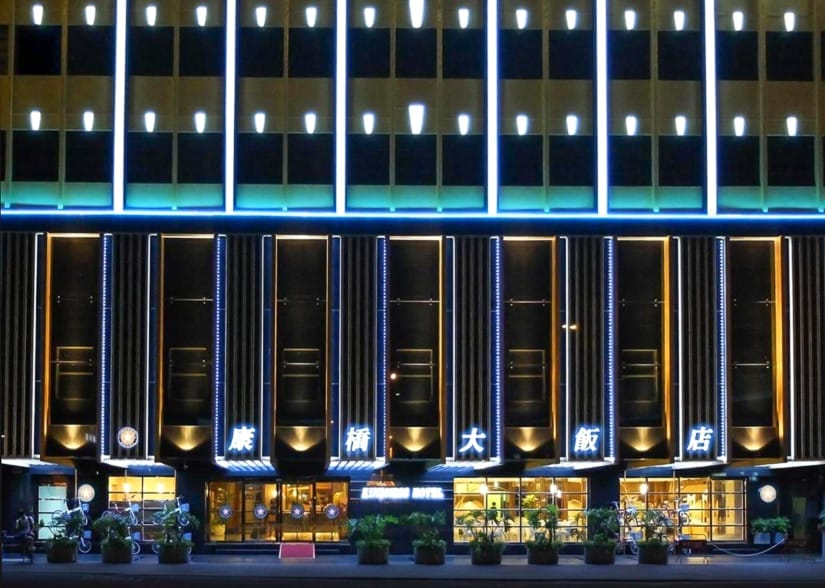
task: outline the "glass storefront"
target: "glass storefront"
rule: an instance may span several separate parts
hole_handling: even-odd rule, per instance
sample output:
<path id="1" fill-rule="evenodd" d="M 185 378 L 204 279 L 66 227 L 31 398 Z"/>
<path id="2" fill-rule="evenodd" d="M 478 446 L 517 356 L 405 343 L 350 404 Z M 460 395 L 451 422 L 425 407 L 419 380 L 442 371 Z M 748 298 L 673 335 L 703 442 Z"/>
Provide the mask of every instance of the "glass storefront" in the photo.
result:
<path id="1" fill-rule="evenodd" d="M 347 513 L 349 485 L 347 481 L 283 482 L 256 481 L 223 481 L 209 482 L 207 488 L 207 502 L 208 506 L 206 535 L 209 542 L 277 542 L 284 541 L 335 542 L 347 539 Z"/>
<path id="2" fill-rule="evenodd" d="M 464 543 L 468 541 L 464 528 L 459 522 L 469 514 L 482 509 L 499 509 L 507 522 L 507 529 L 502 537 L 505 542 L 520 543 L 532 539 L 533 534 L 526 517 L 529 510 L 554 502 L 559 508 L 559 539 L 568 542 L 578 541 L 581 534 L 576 531 L 583 530 L 582 512 L 588 507 L 588 482 L 586 478 L 493 478 L 479 477 L 475 478 L 455 478 L 454 483 L 454 529 L 453 538 L 455 543 Z"/>
<path id="3" fill-rule="evenodd" d="M 719 480 L 708 478 L 623 478 L 620 482 L 620 508 L 626 512 L 635 509 L 638 513 L 647 509 L 662 509 L 673 523 L 674 533 L 715 541 L 744 541 L 746 537 L 746 481 L 742 479 Z"/>
<path id="4" fill-rule="evenodd" d="M 127 510 L 136 505 L 137 528 L 131 529 L 132 533 L 140 533 L 141 540 L 149 541 L 155 538 L 160 532 L 160 526 L 153 524 L 153 515 L 157 512 L 162 511 L 166 502 L 176 500 L 176 478 L 171 476 L 123 476 L 115 477 L 109 477 L 108 488 L 108 509 L 116 508 L 120 510 Z"/>

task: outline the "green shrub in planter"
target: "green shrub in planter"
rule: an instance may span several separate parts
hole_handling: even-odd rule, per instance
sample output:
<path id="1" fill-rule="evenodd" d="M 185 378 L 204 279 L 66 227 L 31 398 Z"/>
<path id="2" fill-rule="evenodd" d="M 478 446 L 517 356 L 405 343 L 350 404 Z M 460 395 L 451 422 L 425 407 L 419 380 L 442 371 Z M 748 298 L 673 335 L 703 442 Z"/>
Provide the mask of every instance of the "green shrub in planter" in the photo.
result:
<path id="1" fill-rule="evenodd" d="M 657 509 L 649 509 L 642 512 L 640 523 L 643 530 L 643 539 L 638 542 L 639 553 L 638 564 L 658 564 L 662 565 L 668 563 L 668 548 L 669 544 L 666 538 L 668 531 L 672 528 L 673 524 L 664 511 Z"/>
<path id="2" fill-rule="evenodd" d="M 753 542 L 757 545 L 766 545 L 770 544 L 771 538 L 771 519 L 762 517 L 758 517 L 751 521 L 751 528 L 753 535 Z"/>
<path id="3" fill-rule="evenodd" d="M 348 526 L 350 535 L 355 541 L 358 557 L 358 563 L 368 565 L 387 564 L 389 559 L 390 540 L 386 538 L 386 531 L 389 524 L 398 524 L 398 518 L 390 515 L 370 514 L 358 519 L 348 519 Z"/>
<path id="4" fill-rule="evenodd" d="M 468 542 L 470 547 L 471 561 L 473 565 L 495 565 L 501 563 L 504 546 L 503 536 L 510 526 L 509 522 L 498 509 L 494 508 L 476 510 L 466 514 L 457 521 L 463 527 L 466 535 L 470 537 Z"/>
<path id="5" fill-rule="evenodd" d="M 193 544 L 186 536 L 188 528 L 198 528 L 200 521 L 196 516 L 186 512 L 185 525 L 177 509 L 177 505 L 175 501 L 165 503 L 164 510 L 155 515 L 157 521 L 162 527 L 162 535 L 153 542 L 153 549 L 158 555 L 158 563 L 168 563 L 173 564 L 188 563 Z"/>
<path id="6" fill-rule="evenodd" d="M 607 565 L 615 563 L 616 548 L 619 529 L 618 514 L 614 509 L 606 507 L 599 507 L 586 510 L 582 515 L 586 518 L 588 537 L 584 544 L 585 563 Z"/>
<path id="7" fill-rule="evenodd" d="M 47 561 L 50 563 L 72 563 L 77 561 L 78 538 L 81 534 L 84 526 L 83 514 L 78 511 L 73 511 L 68 514 L 65 520 L 64 528 L 56 534 L 54 538 L 46 542 L 46 547 Z"/>
<path id="8" fill-rule="evenodd" d="M 102 537 L 101 546 L 102 563 L 132 563 L 133 546 L 131 537 L 129 533 L 129 520 L 126 516 L 119 514 L 107 514 L 95 520 L 92 525 L 93 529 Z"/>
<path id="9" fill-rule="evenodd" d="M 528 554 L 528 564 L 541 565 L 553 565 L 558 564 L 559 552 L 562 544 L 557 539 L 558 518 L 559 510 L 555 504 L 548 504 L 527 511 L 527 520 L 533 530 L 533 539 L 526 542 Z"/>
<path id="10" fill-rule="evenodd" d="M 446 522 L 446 517 L 444 511 L 438 511 L 434 513 L 416 512 L 403 517 L 403 523 L 411 527 L 416 538 L 412 542 L 414 550 L 414 560 L 416 564 L 435 565 L 441 565 L 445 563 L 446 541 L 440 537 L 439 530 Z"/>

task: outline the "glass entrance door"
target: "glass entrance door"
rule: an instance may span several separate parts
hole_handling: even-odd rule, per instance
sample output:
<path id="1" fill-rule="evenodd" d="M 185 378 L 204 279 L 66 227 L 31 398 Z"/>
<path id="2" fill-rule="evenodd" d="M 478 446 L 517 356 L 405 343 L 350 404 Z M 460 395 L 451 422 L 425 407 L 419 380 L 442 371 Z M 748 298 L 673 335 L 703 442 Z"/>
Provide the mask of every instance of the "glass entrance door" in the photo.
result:
<path id="1" fill-rule="evenodd" d="M 315 516 L 313 484 L 305 483 L 293 484 L 287 483 L 282 485 L 281 503 L 282 541 L 313 541 Z"/>

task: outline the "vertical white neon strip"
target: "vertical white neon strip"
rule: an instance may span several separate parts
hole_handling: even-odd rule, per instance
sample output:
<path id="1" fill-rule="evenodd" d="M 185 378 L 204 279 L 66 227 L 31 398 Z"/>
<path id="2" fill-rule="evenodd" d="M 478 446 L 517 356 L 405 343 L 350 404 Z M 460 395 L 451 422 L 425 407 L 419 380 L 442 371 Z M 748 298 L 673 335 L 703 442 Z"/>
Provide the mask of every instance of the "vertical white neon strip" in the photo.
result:
<path id="1" fill-rule="evenodd" d="M 789 293 L 788 297 L 789 319 L 789 348 L 790 372 L 789 376 L 790 416 L 790 450 L 788 454 L 789 461 L 795 460 L 796 427 L 795 408 L 795 397 L 796 393 L 795 384 L 796 371 L 795 358 L 795 331 L 794 327 L 795 323 L 795 299 L 794 295 L 795 289 L 795 279 L 794 256 L 793 239 L 790 237 L 786 237 L 788 246 L 788 273 Z"/>
<path id="2" fill-rule="evenodd" d="M 565 437 L 565 459 L 570 459 L 570 387 L 571 383 L 570 372 L 570 342 L 571 338 L 570 333 L 573 322 L 570 312 L 570 244 L 568 237 L 562 237 L 565 245 L 564 257 L 565 261 L 564 280 L 565 302 L 565 307 L 564 312 L 566 329 L 564 329 L 565 343 Z"/>
<path id="3" fill-rule="evenodd" d="M 684 331 L 683 323 L 684 315 L 683 280 L 682 270 L 683 268 L 683 242 L 680 237 L 676 237 L 677 253 L 677 284 L 678 308 L 677 312 L 678 330 L 678 349 L 679 347 L 677 368 L 678 378 L 678 401 L 679 405 L 678 412 L 678 458 L 681 462 L 684 457 L 684 373 L 683 367 L 684 349 L 684 339 L 683 335 Z"/>
<path id="4" fill-rule="evenodd" d="M 258 430 L 262 432 L 258 437 L 258 457 L 263 460 L 263 434 L 269 434 L 264 429 L 264 411 L 263 407 L 264 403 L 264 336 L 265 314 L 265 305 L 264 301 L 265 291 L 266 261 L 265 250 L 266 236 L 263 236 L 260 241 L 260 307 L 259 338 L 259 364 L 260 368 L 259 375 L 259 421 Z"/>
<path id="5" fill-rule="evenodd" d="M 336 54 L 335 87 L 335 214 L 344 214 L 346 210 L 346 124 L 347 54 L 347 0 L 336 0 Z"/>
<path id="6" fill-rule="evenodd" d="M 502 392 L 502 324 L 503 320 L 502 313 L 502 246 L 500 237 L 493 237 L 494 272 L 493 276 L 494 282 L 493 296 L 494 314 L 493 336 L 494 386 L 494 399 L 493 408 L 495 412 L 495 422 L 494 453 L 491 457 L 494 461 L 503 459 Z"/>
<path id="7" fill-rule="evenodd" d="M 487 4 L 486 35 L 487 65 L 486 77 L 487 85 L 486 91 L 487 103 L 487 212 L 491 215 L 497 214 L 498 210 L 499 172 L 499 140 L 498 101 L 498 0 L 488 0 Z"/>
<path id="8" fill-rule="evenodd" d="M 449 269 L 451 282 L 448 286 L 451 293 L 452 311 L 452 335 L 451 340 L 452 366 L 451 374 L 452 378 L 451 387 L 453 396 L 452 405 L 452 445 L 448 449 L 454 459 L 456 455 L 457 423 L 457 410 L 456 395 L 457 375 L 455 367 L 457 360 L 457 347 L 455 343 L 457 325 L 455 305 L 456 272 L 455 253 L 456 249 L 455 244 L 455 237 L 451 236 L 446 239 L 452 241 L 450 258 L 451 262 Z"/>
<path id="9" fill-rule="evenodd" d="M 152 271 L 153 243 L 157 234 L 149 234 L 147 238 L 147 247 L 145 305 L 145 335 L 144 346 L 145 356 L 144 373 L 145 377 L 144 394 L 144 406 L 147 408 L 144 412 L 144 426 L 143 430 L 144 444 L 144 455 L 149 459 L 149 414 L 150 374 L 149 370 L 150 360 L 150 323 L 151 305 Z"/>
<path id="10" fill-rule="evenodd" d="M 111 269 L 110 265 L 112 241 L 112 233 L 107 233 L 102 236 L 101 242 L 102 248 L 102 271 L 100 304 L 101 338 L 99 364 L 100 368 L 100 413 L 98 437 L 98 454 L 101 458 L 106 457 L 107 407 L 107 396 L 109 388 L 109 371 L 110 327 L 110 315 Z"/>
<path id="11" fill-rule="evenodd" d="M 125 98 L 126 76 L 126 42 L 128 13 L 127 0 L 117 0 L 115 15 L 115 53 L 114 92 L 113 139 L 113 211 L 116 213 L 124 211 L 125 167 Z"/>
<path id="12" fill-rule="evenodd" d="M 719 343 L 719 425 L 720 432 L 719 437 L 719 451 L 718 460 L 727 461 L 727 352 L 726 330 L 727 310 L 726 269 L 726 241 L 724 237 L 717 237 L 718 259 L 718 321 Z"/>
<path id="13" fill-rule="evenodd" d="M 37 331 L 38 327 L 37 318 L 37 299 L 39 272 L 39 243 L 44 233 L 36 233 L 34 236 L 34 266 L 32 288 L 33 296 L 31 297 L 32 311 L 32 338 L 31 355 L 32 359 L 31 366 L 31 412 L 30 435 L 30 454 L 35 455 L 35 436 L 36 424 L 35 420 L 36 410 L 36 384 L 37 380 L 36 376 L 37 358 Z"/>
<path id="14" fill-rule="evenodd" d="M 343 240 L 341 236 L 337 236 L 339 244 L 338 249 L 338 257 L 335 261 L 338 265 L 338 322 L 337 326 L 338 332 L 338 377 L 339 383 L 337 392 L 338 398 L 338 409 L 336 418 L 337 432 L 337 443 L 338 451 L 336 457 L 340 460 L 342 456 L 342 450 L 341 435 L 343 422 L 342 417 L 341 385 L 342 379 L 342 362 L 343 356 L 342 349 L 343 333 L 342 306 L 341 301 L 343 289 L 343 273 L 341 269 L 343 265 Z"/>
<path id="15" fill-rule="evenodd" d="M 608 103 L 607 86 L 608 82 L 607 45 L 607 0 L 596 0 L 596 17 L 595 21 L 596 31 L 596 121 L 597 143 L 597 213 L 605 216 L 608 212 L 608 184 L 609 180 L 608 171 Z"/>
<path id="16" fill-rule="evenodd" d="M 607 359 L 607 413 L 608 445 L 605 453 L 608 461 L 613 461 L 616 455 L 615 448 L 616 415 L 615 404 L 615 293 L 615 243 L 614 238 L 608 236 L 606 253 L 607 257 Z"/>
<path id="17" fill-rule="evenodd" d="M 704 0 L 705 53 L 705 121 L 706 143 L 707 196 L 707 215 L 716 216 L 718 207 L 717 160 L 717 100 L 716 45 L 715 41 L 716 29 L 715 0 Z"/>
<path id="18" fill-rule="evenodd" d="M 225 173 L 224 178 L 225 212 L 230 213 L 234 210 L 235 164 L 235 126 L 236 82 L 236 42 L 237 20 L 237 0 L 227 0 L 226 7 L 226 60 L 225 83 L 225 135 L 224 139 L 225 151 Z"/>

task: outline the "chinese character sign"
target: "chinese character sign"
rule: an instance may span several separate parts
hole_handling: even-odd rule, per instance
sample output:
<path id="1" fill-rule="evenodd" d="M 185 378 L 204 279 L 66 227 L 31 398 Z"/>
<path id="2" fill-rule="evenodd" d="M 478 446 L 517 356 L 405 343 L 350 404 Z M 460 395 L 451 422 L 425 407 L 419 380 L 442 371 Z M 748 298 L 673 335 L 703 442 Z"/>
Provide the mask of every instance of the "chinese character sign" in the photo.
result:
<path id="1" fill-rule="evenodd" d="M 458 450 L 459 454 L 464 454 L 470 452 L 477 454 L 482 454 L 484 451 L 484 447 L 482 443 L 488 435 L 475 426 L 471 428 L 470 432 L 462 434 L 462 438 L 465 442 Z"/>
<path id="2" fill-rule="evenodd" d="M 714 430 L 711 426 L 700 425 L 691 428 L 686 448 L 687 453 L 707 455 L 711 452 Z"/>
<path id="3" fill-rule="evenodd" d="M 351 426 L 347 429 L 345 445 L 346 452 L 351 455 L 358 453 L 368 453 L 371 436 L 371 432 L 369 427 L 361 427 Z"/>
<path id="4" fill-rule="evenodd" d="M 580 456 L 591 456 L 599 453 L 601 435 L 601 431 L 599 427 L 592 426 L 580 425 L 574 434 L 573 454 Z"/>
<path id="5" fill-rule="evenodd" d="M 230 444 L 227 449 L 227 452 L 248 452 L 254 450 L 255 438 L 255 427 L 240 426 L 234 428 Z"/>

